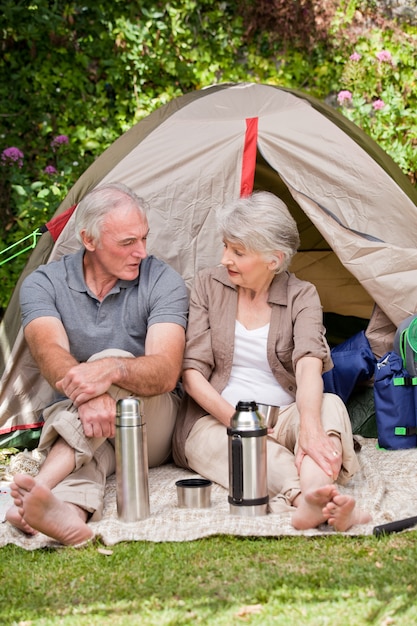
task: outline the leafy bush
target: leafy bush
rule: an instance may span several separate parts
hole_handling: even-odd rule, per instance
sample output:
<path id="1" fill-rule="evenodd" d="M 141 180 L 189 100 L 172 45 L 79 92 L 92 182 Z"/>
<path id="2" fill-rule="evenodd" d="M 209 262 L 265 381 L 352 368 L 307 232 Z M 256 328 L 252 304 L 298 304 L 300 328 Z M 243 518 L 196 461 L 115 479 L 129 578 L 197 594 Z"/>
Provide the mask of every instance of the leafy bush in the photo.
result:
<path id="1" fill-rule="evenodd" d="M 4 231 L 3 242 L 4 247 L 0 254 L 0 282 L 1 286 L 0 307 L 4 308 L 31 249 L 36 245 L 37 238 L 40 234 L 40 229 L 48 220 L 65 197 L 80 172 L 79 162 L 75 160 L 67 135 L 57 135 L 51 139 L 43 154 L 38 154 L 36 161 L 39 169 L 36 177 L 33 181 L 30 171 L 25 168 L 25 154 L 14 146 L 4 149 L 0 157 L 0 169 L 8 182 L 9 202 L 6 220 L 3 224 Z"/>
<path id="2" fill-rule="evenodd" d="M 364 130 L 386 151 L 416 185 L 417 179 L 417 101 L 415 52 L 417 45 L 417 32 L 413 32 L 389 30 L 384 32 L 372 29 L 364 36 L 359 37 L 351 47 L 351 53 L 347 56 L 342 72 L 340 84 L 342 88 L 337 97 L 338 103 L 343 113 Z"/>
<path id="3" fill-rule="evenodd" d="M 243 4 L 247 38 L 259 35 L 265 40 L 272 42 L 278 42 L 280 46 L 290 50 L 296 49 L 309 53 L 313 52 L 319 44 L 328 44 L 330 27 L 338 4 L 337 0 L 322 0 L 318 3 L 311 0 L 300 0 L 296 2 L 288 2 L 288 0 L 245 0 Z"/>

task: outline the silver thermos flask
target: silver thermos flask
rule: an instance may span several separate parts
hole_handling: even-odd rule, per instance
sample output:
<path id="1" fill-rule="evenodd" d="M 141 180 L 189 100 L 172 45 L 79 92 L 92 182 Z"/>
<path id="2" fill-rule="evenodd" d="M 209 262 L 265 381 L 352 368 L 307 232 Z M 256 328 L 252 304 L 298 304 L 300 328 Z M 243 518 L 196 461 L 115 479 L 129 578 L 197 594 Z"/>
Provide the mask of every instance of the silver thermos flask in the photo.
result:
<path id="1" fill-rule="evenodd" d="M 116 423 L 115 446 L 116 468 L 117 510 L 119 519 L 125 522 L 133 522 L 147 518 L 150 514 L 148 475 L 148 457 L 146 433 L 146 425 L 142 419 L 140 399 L 130 397 L 116 401 Z"/>
<path id="2" fill-rule="evenodd" d="M 229 495 L 228 499 L 231 513 L 236 515 L 247 516 L 266 515 L 268 503 L 267 476 L 267 429 L 264 424 L 263 414 L 259 413 L 257 403 L 253 401 L 240 401 L 236 406 L 236 411 L 231 419 L 230 426 L 227 430 L 228 437 L 229 471 Z"/>

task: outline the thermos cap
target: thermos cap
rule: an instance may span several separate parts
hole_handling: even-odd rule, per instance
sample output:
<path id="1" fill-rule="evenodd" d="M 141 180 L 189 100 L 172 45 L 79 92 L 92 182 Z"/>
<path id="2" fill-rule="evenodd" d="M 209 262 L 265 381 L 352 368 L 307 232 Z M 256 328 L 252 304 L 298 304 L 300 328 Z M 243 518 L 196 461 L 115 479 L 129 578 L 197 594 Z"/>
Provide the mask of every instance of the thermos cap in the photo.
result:
<path id="1" fill-rule="evenodd" d="M 236 411 L 255 411 L 259 408 L 256 401 L 252 401 L 242 400 L 243 401 L 239 401 L 235 408 L 236 408 Z"/>
<path id="2" fill-rule="evenodd" d="M 128 398 L 119 399 L 116 404 L 116 426 L 139 426 L 143 424 L 143 422 L 140 407 L 140 400 L 137 398 L 130 397 Z"/>
<path id="3" fill-rule="evenodd" d="M 264 416 L 258 412 L 258 405 L 256 401 L 252 401 L 242 400 L 237 403 L 235 412 L 231 419 L 230 425 L 231 429 L 252 431 L 257 430 L 265 430 Z"/>

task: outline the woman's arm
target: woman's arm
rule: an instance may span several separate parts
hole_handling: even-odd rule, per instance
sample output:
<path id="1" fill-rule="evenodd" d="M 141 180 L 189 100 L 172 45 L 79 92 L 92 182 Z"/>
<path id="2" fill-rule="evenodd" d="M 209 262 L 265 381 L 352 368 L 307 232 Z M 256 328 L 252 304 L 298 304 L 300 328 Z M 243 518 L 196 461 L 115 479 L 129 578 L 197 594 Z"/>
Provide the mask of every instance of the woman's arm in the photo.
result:
<path id="1" fill-rule="evenodd" d="M 229 426 L 231 418 L 236 409 L 220 395 L 217 385 L 213 386 L 210 381 L 214 378 L 218 381 L 224 372 L 224 345 L 219 346 L 219 336 L 224 337 L 224 332 L 217 333 L 219 326 L 228 324 L 227 319 L 232 320 L 234 330 L 235 308 L 235 297 L 233 297 L 233 307 L 225 301 L 225 290 L 218 282 L 213 281 L 211 272 L 204 270 L 196 275 L 190 297 L 189 320 L 186 338 L 186 346 L 184 358 L 182 378 L 184 389 L 208 414 L 212 415 L 224 425 Z M 232 336 L 229 341 L 234 341 Z"/>
<path id="2" fill-rule="evenodd" d="M 183 385 L 185 390 L 200 406 L 226 426 L 229 426 L 231 418 L 236 409 L 220 395 L 204 377 L 198 370 L 188 369 L 183 372 Z"/>
<path id="3" fill-rule="evenodd" d="M 296 462 L 299 470 L 303 456 L 308 455 L 322 468 L 324 472 L 334 479 L 338 476 L 340 469 L 340 456 L 334 456 L 335 449 L 330 438 L 324 431 L 321 420 L 321 411 L 323 395 L 323 388 L 322 371 L 323 365 L 321 360 L 315 357 L 302 357 L 298 362 L 296 368 L 296 380 L 297 384 L 296 401 L 300 417 L 299 449 Z"/>

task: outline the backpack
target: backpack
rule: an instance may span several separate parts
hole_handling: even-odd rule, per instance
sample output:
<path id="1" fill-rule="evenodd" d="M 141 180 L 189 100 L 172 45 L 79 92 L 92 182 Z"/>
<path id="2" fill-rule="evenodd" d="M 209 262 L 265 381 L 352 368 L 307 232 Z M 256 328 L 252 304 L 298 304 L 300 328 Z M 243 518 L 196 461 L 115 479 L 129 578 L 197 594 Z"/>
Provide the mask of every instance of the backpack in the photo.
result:
<path id="1" fill-rule="evenodd" d="M 404 368 L 408 371 L 409 375 L 413 376 L 417 376 L 417 315 L 413 315 L 408 317 L 401 323 L 396 332 L 394 338 L 394 351 L 401 356 Z"/>
<path id="2" fill-rule="evenodd" d="M 324 391 L 327 393 L 333 393 L 339 396 L 346 404 L 355 388 L 360 383 L 370 380 L 374 375 L 376 360 L 364 331 L 362 330 L 335 347 L 331 349 L 331 356 L 334 366 L 332 369 L 322 375 L 324 384 Z"/>
<path id="3" fill-rule="evenodd" d="M 374 385 L 374 392 L 375 412 L 379 447 L 389 449 L 402 449 L 417 447 L 417 422 L 416 418 L 417 396 L 417 377 L 410 376 L 409 372 L 404 366 L 402 357 L 394 351 L 387 353 L 377 361 L 376 366 Z"/>

